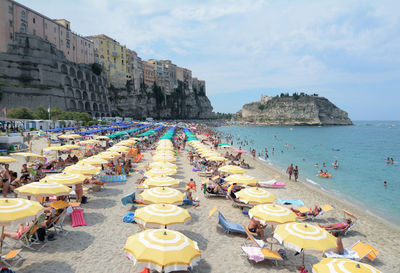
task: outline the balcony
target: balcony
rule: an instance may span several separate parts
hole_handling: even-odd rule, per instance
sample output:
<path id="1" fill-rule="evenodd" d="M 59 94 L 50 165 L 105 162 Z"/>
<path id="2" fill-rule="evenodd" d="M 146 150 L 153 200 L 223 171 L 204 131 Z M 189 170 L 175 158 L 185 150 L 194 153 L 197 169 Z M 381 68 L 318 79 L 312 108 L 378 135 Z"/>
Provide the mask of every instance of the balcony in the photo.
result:
<path id="1" fill-rule="evenodd" d="M 120 56 L 117 52 L 113 51 L 112 50 L 111 55 L 113 55 L 115 57 L 119 57 Z"/>

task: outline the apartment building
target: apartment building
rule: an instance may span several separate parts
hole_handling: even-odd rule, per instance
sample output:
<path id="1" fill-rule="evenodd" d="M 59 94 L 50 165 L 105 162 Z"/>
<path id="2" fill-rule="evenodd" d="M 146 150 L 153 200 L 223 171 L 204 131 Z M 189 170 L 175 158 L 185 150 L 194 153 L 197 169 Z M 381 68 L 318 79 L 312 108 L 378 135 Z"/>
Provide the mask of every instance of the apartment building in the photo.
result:
<path id="1" fill-rule="evenodd" d="M 6 52 L 9 44 L 12 44 L 17 33 L 22 33 L 37 36 L 48 41 L 56 46 L 56 48 L 62 51 L 67 59 L 72 62 L 90 64 L 94 62 L 94 47 L 93 42 L 71 31 L 71 25 L 69 21 L 64 19 L 52 19 L 33 10 L 21 4 L 11 0 L 0 0 L 0 52 Z"/>
<path id="2" fill-rule="evenodd" d="M 155 81 L 155 69 L 154 64 L 147 61 L 142 61 L 143 76 L 144 84 L 149 87 L 151 87 L 154 85 Z"/>
<path id="3" fill-rule="evenodd" d="M 143 73 L 142 60 L 137 54 L 134 50 L 127 49 L 127 70 L 128 78 L 133 81 L 134 90 L 139 92 L 141 84 L 143 81 Z"/>

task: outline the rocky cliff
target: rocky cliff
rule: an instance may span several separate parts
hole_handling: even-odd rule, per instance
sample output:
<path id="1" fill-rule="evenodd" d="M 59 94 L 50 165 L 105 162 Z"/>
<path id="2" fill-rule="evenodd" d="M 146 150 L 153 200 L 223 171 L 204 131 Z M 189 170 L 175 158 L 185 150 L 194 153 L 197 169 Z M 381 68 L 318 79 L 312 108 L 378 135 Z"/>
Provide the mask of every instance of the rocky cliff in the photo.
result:
<path id="1" fill-rule="evenodd" d="M 297 97 L 290 96 L 286 97 L 275 97 L 263 103 L 259 102 L 255 102 L 244 105 L 242 109 L 236 113 L 233 119 L 239 121 L 244 121 L 261 123 L 267 125 L 352 125 L 352 121 L 348 117 L 347 113 L 337 107 L 327 99 L 323 97 L 305 95 Z"/>
<path id="2" fill-rule="evenodd" d="M 105 74 L 95 70 L 89 65 L 72 63 L 67 60 L 61 51 L 57 50 L 51 43 L 38 37 L 25 34 L 17 34 L 15 40 L 6 53 L 0 53 L 0 103 L 0 108 L 11 108 L 24 106 L 33 109 L 39 106 L 48 107 L 58 107 L 64 110 L 85 112 L 89 113 L 94 117 L 102 117 L 116 115 L 138 119 L 148 117 L 174 119 L 203 119 L 212 117 L 212 105 L 204 93 L 200 93 L 194 88 L 184 88 L 180 85 L 170 95 L 166 95 L 160 87 L 148 87 L 143 85 L 139 92 L 134 92 L 128 81 L 126 88 L 116 89 L 107 82 Z"/>

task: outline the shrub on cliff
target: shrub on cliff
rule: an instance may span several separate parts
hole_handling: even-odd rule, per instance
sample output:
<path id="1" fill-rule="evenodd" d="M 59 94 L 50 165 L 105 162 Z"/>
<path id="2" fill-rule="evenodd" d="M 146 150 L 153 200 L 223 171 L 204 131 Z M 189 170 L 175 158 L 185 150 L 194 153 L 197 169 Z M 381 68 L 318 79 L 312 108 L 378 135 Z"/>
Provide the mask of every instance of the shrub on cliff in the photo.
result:
<path id="1" fill-rule="evenodd" d="M 98 63 L 93 63 L 91 66 L 92 72 L 97 75 L 99 76 L 102 72 L 102 66 Z"/>
<path id="2" fill-rule="evenodd" d="M 28 108 L 26 107 L 21 107 L 19 108 L 13 108 L 9 109 L 7 113 L 7 117 L 11 118 L 20 119 L 34 119 L 34 112 Z"/>

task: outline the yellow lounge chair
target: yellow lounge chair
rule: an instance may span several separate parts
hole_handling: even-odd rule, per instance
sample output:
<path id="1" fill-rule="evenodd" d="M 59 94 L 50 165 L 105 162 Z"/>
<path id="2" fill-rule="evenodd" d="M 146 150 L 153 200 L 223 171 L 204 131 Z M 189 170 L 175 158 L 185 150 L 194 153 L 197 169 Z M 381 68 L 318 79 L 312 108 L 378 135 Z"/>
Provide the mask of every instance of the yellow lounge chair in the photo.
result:
<path id="1" fill-rule="evenodd" d="M 371 261 L 374 261 L 380 251 L 377 250 L 369 244 L 368 243 L 364 244 L 360 241 L 356 242 L 351 248 L 353 250 L 357 253 L 361 260 L 366 257 Z"/>
<path id="2" fill-rule="evenodd" d="M 6 266 L 11 267 L 12 267 L 11 263 L 9 261 L 16 259 L 15 260 L 14 266 L 18 266 L 19 262 L 22 261 L 23 257 L 20 254 L 20 252 L 23 250 L 21 249 L 10 250 L 7 254 L 1 256 L 1 260 Z"/>

